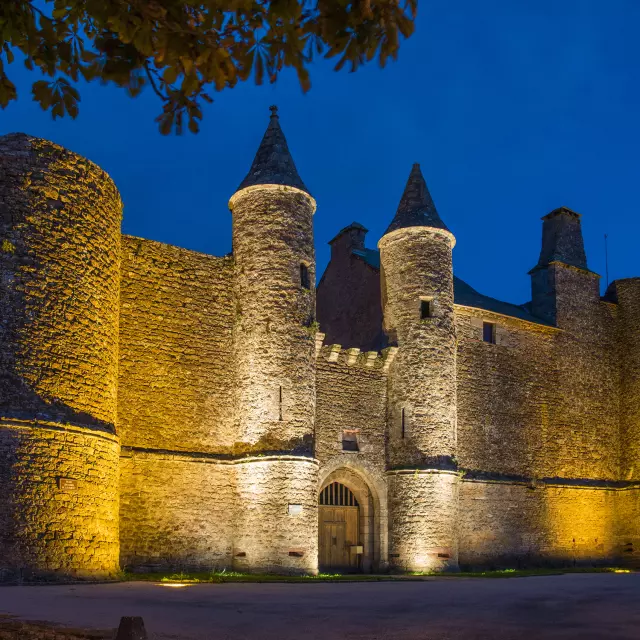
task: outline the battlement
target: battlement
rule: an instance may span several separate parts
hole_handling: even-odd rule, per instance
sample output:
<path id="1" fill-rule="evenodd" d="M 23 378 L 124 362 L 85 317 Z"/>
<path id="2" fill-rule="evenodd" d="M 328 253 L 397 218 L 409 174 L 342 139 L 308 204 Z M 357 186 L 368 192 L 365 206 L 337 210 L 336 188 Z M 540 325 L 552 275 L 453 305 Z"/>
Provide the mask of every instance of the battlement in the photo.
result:
<path id="1" fill-rule="evenodd" d="M 343 349 L 340 344 L 322 345 L 326 334 L 320 333 L 316 333 L 316 357 L 322 358 L 329 363 L 346 365 L 350 367 L 356 367 L 380 371 L 387 373 L 397 353 L 398 348 L 393 346 L 385 348 L 381 351 L 362 351 L 358 348 L 349 348 Z"/>

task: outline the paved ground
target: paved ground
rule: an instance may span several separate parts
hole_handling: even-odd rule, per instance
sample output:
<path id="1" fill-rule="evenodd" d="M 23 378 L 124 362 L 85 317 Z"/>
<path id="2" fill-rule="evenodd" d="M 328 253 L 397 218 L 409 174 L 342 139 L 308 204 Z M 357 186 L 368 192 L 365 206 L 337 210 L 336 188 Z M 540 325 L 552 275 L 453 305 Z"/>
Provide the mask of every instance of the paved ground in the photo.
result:
<path id="1" fill-rule="evenodd" d="M 195 585 L 184 588 L 170 588 L 149 583 L 130 583 L 80 586 L 0 587 L 0 613 L 12 614 L 24 620 L 45 620 L 77 627 L 103 629 L 115 627 L 121 615 L 142 615 L 152 639 L 208 639 L 322 640 L 338 638 L 368 640 L 518 639 L 640 639 L 640 574 L 570 574 L 561 576 L 498 579 L 436 578 L 421 582 L 274 584 L 217 584 Z"/>

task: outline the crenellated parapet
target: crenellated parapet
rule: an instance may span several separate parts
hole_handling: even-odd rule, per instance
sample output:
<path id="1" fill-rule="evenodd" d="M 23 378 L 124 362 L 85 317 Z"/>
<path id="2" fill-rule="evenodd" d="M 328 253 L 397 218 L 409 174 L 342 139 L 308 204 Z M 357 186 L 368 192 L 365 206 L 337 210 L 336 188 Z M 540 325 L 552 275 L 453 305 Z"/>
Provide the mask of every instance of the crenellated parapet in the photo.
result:
<path id="1" fill-rule="evenodd" d="M 323 359 L 328 363 L 345 365 L 351 367 L 383 372 L 387 374 L 398 352 L 398 347 L 388 347 L 380 351 L 362 351 L 358 348 L 343 348 L 338 344 L 331 345 L 322 345 L 318 348 L 317 357 Z"/>

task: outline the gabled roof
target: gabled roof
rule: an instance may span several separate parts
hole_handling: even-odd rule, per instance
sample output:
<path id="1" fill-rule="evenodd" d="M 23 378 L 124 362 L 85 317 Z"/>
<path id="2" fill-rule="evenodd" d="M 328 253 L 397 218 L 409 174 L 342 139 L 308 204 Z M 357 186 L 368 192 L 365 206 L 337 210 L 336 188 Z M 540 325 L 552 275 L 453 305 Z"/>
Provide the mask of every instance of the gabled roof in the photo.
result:
<path id="1" fill-rule="evenodd" d="M 387 234 L 398 229 L 410 227 L 421 226 L 441 229 L 449 231 L 439 215 L 430 194 L 418 163 L 414 163 L 395 216 L 385 233 Z"/>
<path id="2" fill-rule="evenodd" d="M 528 321 L 533 323 L 552 326 L 545 321 L 531 314 L 525 305 L 518 305 L 498 300 L 482 294 L 455 275 L 453 279 L 454 287 L 454 304 L 474 308 L 482 309 L 491 312 Z M 352 253 L 374 269 L 380 270 L 380 254 L 378 250 L 372 249 L 353 250 Z"/>
<path id="3" fill-rule="evenodd" d="M 238 190 L 251 186 L 265 184 L 270 184 L 290 186 L 310 193 L 300 177 L 288 147 L 286 139 L 279 123 L 279 118 L 277 114 L 277 107 L 272 106 L 270 121 L 259 147 L 249 172 L 238 188 Z"/>

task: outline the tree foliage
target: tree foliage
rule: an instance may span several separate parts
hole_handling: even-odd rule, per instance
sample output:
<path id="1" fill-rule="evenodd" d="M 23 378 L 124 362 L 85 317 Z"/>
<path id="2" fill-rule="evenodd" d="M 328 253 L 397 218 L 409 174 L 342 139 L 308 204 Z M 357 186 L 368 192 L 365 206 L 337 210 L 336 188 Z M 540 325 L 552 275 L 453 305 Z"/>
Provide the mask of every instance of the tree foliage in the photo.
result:
<path id="1" fill-rule="evenodd" d="M 397 56 L 400 40 L 412 35 L 418 0 L 132 0 L 0 0 L 0 106 L 4 108 L 19 96 L 9 74 L 11 64 L 22 63 L 31 71 L 39 72 L 47 79 L 34 81 L 32 88 L 33 99 L 54 117 L 77 117 L 80 98 L 76 83 L 81 79 L 115 84 L 136 97 L 144 87 L 150 87 L 162 101 L 162 110 L 157 119 L 161 133 L 182 132 L 185 125 L 195 133 L 202 116 L 202 102 L 212 102 L 211 91 L 220 91 L 252 78 L 258 83 L 275 81 L 283 68 L 294 68 L 304 92 L 310 88 L 308 65 L 317 56 L 336 59 L 335 69 L 355 70 L 362 64 L 376 59 L 382 67 Z"/>

